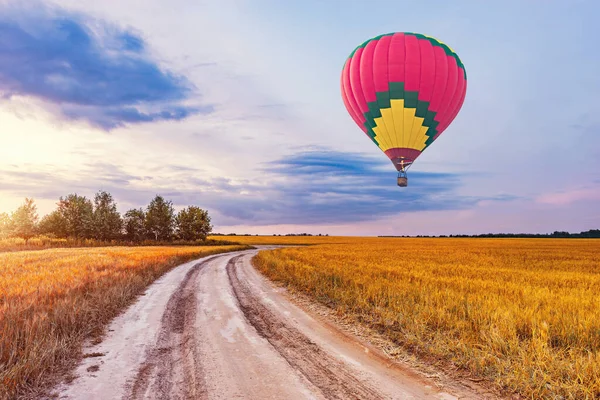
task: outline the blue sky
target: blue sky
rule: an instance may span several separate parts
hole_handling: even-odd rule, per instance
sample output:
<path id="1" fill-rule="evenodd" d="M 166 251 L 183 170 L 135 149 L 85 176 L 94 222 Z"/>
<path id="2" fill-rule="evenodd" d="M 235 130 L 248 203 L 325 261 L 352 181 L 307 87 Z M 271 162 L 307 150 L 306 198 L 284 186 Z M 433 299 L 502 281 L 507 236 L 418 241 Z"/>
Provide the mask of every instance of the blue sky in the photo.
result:
<path id="1" fill-rule="evenodd" d="M 324 1 L 226 0 L 220 1 L 160 0 L 26 2 L 0 0 L 0 210 L 11 211 L 27 196 L 35 197 L 42 215 L 52 209 L 59 196 L 74 192 L 90 196 L 99 188 L 113 192 L 122 211 L 147 204 L 154 194 L 162 194 L 181 207 L 192 203 L 209 209 L 217 231 L 259 233 L 308 232 L 338 234 L 445 234 L 449 233 L 578 231 L 600 227 L 600 103 L 595 99 L 600 90 L 600 55 L 595 49 L 600 30 L 594 17 L 600 14 L 600 6 L 592 1 L 546 2 L 522 1 L 488 2 Z M 466 102 L 455 121 L 412 167 L 408 189 L 395 187 L 395 170 L 387 158 L 352 121 L 340 100 L 339 77 L 343 63 L 354 47 L 372 36 L 393 31 L 423 32 L 447 43 L 460 55 L 469 76 Z"/>

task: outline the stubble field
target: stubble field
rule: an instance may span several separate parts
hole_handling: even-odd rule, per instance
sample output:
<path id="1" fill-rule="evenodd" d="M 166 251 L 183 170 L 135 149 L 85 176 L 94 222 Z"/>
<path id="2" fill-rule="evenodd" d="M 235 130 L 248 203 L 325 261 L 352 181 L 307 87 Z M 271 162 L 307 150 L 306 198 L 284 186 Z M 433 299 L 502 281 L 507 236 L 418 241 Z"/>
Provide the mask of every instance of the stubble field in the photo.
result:
<path id="1" fill-rule="evenodd" d="M 518 393 L 529 398 L 600 399 L 600 240 L 528 239 L 465 239 L 331 238 L 339 243 L 282 249 L 261 253 L 253 260 L 258 269 L 273 280 L 281 282 L 333 308 L 340 314 L 351 316 L 375 329 L 404 348 L 446 368 L 455 368 L 468 374 L 475 380 L 483 379 L 504 393 Z M 309 238 L 313 243 L 321 238 Z"/>
<path id="2" fill-rule="evenodd" d="M 518 393 L 529 398 L 558 398 L 573 399 L 600 398 L 600 241 L 581 239 L 449 239 L 270 236 L 218 236 L 213 238 L 251 244 L 313 245 L 261 252 L 254 260 L 256 267 L 269 277 L 306 294 L 344 315 L 370 326 L 407 350 L 442 368 L 458 369 L 475 380 L 482 379 L 505 393 Z M 106 324 L 151 282 L 175 265 L 201 256 L 245 248 L 241 246 L 161 247 L 57 249 L 0 253 L 0 398 L 11 398 L 43 385 L 50 373 L 68 365 L 79 350 L 84 339 L 99 335 Z"/>

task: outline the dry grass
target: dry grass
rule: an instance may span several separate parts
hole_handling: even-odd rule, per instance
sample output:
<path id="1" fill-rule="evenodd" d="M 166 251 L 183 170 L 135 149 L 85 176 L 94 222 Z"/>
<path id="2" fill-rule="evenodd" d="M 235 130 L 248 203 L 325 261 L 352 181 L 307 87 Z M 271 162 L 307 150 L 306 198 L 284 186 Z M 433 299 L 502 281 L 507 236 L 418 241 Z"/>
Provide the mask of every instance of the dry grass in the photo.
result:
<path id="1" fill-rule="evenodd" d="M 39 236 L 31 239 L 26 243 L 24 239 L 18 238 L 6 238 L 0 239 L 0 252 L 24 251 L 31 250 L 40 250 L 54 248 L 92 247 L 103 247 L 108 245 L 108 244 L 95 241 L 96 240 L 86 240 L 64 239 L 52 238 L 44 236 Z"/>
<path id="2" fill-rule="evenodd" d="M 343 314 L 354 316 L 412 352 L 438 361 L 440 366 L 453 365 L 477 378 L 483 378 L 505 393 L 518 393 L 531 399 L 585 399 L 600 398 L 600 240 L 522 239 L 355 239 L 348 244 L 330 244 L 262 252 L 255 258 L 255 265 L 269 277 L 298 289 Z"/>
<path id="3" fill-rule="evenodd" d="M 208 255 L 247 248 L 246 246 L 204 246 L 200 247 L 122 247 L 62 249 L 0 253 L 0 399 L 14 398 L 39 388 L 48 382 L 48 377 L 67 366 L 79 353 L 84 339 L 100 335 L 104 326 L 135 298 L 149 284 L 171 268 L 186 261 Z"/>
<path id="4" fill-rule="evenodd" d="M 19 238 L 0 238 L 0 253 L 17 251 L 40 250 L 56 248 L 96 247 L 123 246 L 184 246 L 204 246 L 233 245 L 240 244 L 236 241 L 227 241 L 223 240 L 218 237 L 206 241 L 188 242 L 183 241 L 159 242 L 148 240 L 140 242 L 129 242 L 121 240 L 114 240 L 109 242 L 105 242 L 93 239 L 54 238 L 45 236 L 38 236 L 31 239 L 27 242 L 23 239 Z"/>

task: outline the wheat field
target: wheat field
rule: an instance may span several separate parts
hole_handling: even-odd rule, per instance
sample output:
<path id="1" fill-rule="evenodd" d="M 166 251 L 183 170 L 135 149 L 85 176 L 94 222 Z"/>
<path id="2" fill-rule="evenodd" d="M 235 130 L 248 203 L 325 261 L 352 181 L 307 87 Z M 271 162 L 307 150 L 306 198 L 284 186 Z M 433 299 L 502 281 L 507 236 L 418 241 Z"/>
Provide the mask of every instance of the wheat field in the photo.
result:
<path id="1" fill-rule="evenodd" d="M 474 377 L 483 379 L 505 394 L 519 394 L 531 399 L 600 399 L 600 240 L 567 239 L 487 239 L 347 238 L 347 243 L 290 248 L 259 253 L 254 260 L 256 267 L 270 278 L 296 289 L 335 309 L 339 313 L 353 317 L 377 330 L 409 351 L 435 361 L 441 366 L 456 368 Z"/>
<path id="2" fill-rule="evenodd" d="M 32 393 L 52 380 L 52 374 L 60 371 L 77 357 L 84 339 L 98 337 L 103 332 L 103 327 L 135 298 L 149 284 L 174 266 L 190 260 L 213 254 L 248 248 L 244 246 L 162 247 L 116 247 L 59 249 L 0 253 L 0 399 L 7 399 Z"/>
<path id="3" fill-rule="evenodd" d="M 370 241 L 376 241 L 381 239 L 375 237 L 341 236 L 286 236 L 264 235 L 215 235 L 208 238 L 212 240 L 218 240 L 243 244 L 254 245 L 306 245 L 329 244 L 339 244 L 364 243 Z"/>

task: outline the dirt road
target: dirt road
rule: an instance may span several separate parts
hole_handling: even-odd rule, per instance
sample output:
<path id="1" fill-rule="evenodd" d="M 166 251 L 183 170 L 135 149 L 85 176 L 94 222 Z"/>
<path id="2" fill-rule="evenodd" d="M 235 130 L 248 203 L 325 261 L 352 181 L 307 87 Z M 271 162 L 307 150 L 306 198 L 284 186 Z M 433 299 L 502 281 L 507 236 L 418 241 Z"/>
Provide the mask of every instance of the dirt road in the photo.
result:
<path id="1" fill-rule="evenodd" d="M 436 391 L 434 385 L 375 356 L 358 343 L 339 333 L 330 325 L 321 322 L 290 302 L 282 289 L 276 288 L 254 270 L 250 262 L 257 249 L 213 256 L 179 266 L 154 283 L 138 301 L 112 323 L 104 342 L 85 348 L 86 356 L 76 372 L 77 379 L 56 389 L 61 399 L 452 399 L 457 397 Z"/>

